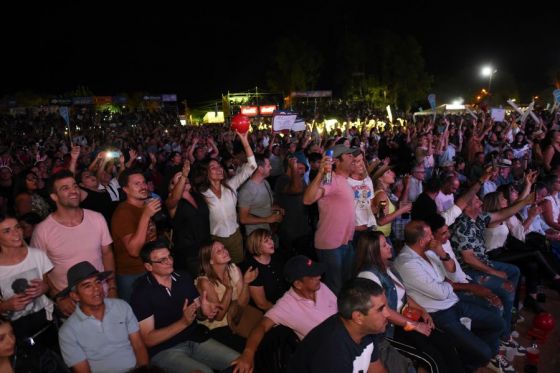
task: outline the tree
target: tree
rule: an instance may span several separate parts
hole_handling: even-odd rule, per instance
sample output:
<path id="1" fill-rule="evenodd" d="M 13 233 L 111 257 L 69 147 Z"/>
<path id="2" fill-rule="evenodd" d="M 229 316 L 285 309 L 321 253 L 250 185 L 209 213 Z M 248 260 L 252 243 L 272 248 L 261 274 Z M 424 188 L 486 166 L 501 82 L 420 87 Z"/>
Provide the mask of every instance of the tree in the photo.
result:
<path id="1" fill-rule="evenodd" d="M 315 89 L 322 65 L 323 61 L 322 57 L 316 50 L 301 39 L 289 38 L 284 37 L 278 40 L 272 59 L 271 67 L 267 73 L 267 82 L 270 90 L 286 94 L 292 91 Z"/>

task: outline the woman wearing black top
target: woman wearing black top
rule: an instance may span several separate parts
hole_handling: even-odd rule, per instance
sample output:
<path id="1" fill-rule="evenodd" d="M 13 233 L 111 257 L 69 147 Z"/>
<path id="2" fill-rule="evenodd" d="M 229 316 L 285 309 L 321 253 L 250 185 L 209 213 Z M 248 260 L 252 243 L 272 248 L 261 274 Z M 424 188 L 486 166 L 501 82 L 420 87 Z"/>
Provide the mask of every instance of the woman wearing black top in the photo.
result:
<path id="1" fill-rule="evenodd" d="M 188 177 L 190 170 L 190 165 L 189 161 L 185 161 L 181 172 L 176 173 L 172 179 L 170 185 L 171 193 L 165 202 L 172 220 L 173 234 L 173 254 L 175 258 L 175 268 L 186 270 L 195 278 L 198 276 L 200 268 L 199 253 L 199 248 L 210 241 L 209 210 L 205 200 L 200 194 L 193 190 Z"/>
<path id="2" fill-rule="evenodd" d="M 243 271 L 250 267 L 258 269 L 258 276 L 249 286 L 250 300 L 251 304 L 263 311 L 270 309 L 274 304 L 284 293 L 289 288 L 282 277 L 282 266 L 273 255 L 275 251 L 274 242 L 270 232 L 265 229 L 256 229 L 247 237 L 247 250 L 251 256 L 246 259 L 242 266 Z"/>

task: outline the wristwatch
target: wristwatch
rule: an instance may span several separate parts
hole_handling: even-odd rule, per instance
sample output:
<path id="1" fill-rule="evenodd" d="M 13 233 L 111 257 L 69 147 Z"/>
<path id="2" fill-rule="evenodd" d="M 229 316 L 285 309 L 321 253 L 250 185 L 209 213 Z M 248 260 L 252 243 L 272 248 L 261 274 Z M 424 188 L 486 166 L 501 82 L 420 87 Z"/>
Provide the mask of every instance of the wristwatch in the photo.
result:
<path id="1" fill-rule="evenodd" d="M 447 254 L 443 257 L 439 257 L 440 260 L 443 261 L 449 261 L 451 258 L 449 253 L 445 253 Z"/>

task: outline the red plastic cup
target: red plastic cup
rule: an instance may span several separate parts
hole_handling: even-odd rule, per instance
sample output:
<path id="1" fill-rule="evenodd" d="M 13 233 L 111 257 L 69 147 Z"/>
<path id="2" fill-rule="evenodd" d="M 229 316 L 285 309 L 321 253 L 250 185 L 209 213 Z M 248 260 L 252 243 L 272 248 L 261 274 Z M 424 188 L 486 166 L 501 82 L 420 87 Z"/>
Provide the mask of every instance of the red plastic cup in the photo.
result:
<path id="1" fill-rule="evenodd" d="M 527 349 L 526 358 L 527 362 L 531 363 L 532 364 L 537 365 L 539 361 L 539 350 L 533 347 L 528 347 Z"/>

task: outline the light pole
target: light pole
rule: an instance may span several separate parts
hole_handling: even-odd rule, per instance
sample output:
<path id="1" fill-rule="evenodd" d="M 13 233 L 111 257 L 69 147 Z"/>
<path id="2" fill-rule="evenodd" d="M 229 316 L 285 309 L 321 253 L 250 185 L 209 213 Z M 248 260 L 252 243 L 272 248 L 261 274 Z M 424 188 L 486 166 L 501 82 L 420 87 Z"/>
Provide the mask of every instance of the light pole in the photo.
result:
<path id="1" fill-rule="evenodd" d="M 484 66 L 481 70 L 481 75 L 489 78 L 488 91 L 489 96 L 491 93 L 491 89 L 492 79 L 493 75 L 498 71 L 491 66 Z"/>

